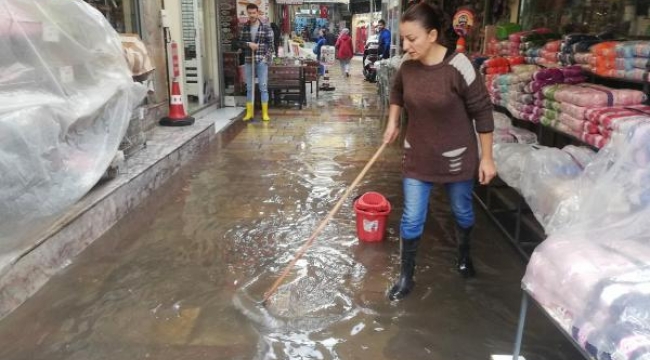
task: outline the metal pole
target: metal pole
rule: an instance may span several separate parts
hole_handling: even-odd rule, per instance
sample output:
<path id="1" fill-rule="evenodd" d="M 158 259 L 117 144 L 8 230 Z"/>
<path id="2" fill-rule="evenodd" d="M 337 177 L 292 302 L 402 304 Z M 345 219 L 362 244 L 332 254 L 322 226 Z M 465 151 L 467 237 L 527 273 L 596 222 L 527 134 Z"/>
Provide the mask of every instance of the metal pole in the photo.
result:
<path id="1" fill-rule="evenodd" d="M 522 340 L 528 305 L 528 296 L 524 290 L 522 297 L 518 326 L 516 335 L 514 351 L 513 352 L 513 360 L 519 360 L 519 355 L 520 353 Z"/>

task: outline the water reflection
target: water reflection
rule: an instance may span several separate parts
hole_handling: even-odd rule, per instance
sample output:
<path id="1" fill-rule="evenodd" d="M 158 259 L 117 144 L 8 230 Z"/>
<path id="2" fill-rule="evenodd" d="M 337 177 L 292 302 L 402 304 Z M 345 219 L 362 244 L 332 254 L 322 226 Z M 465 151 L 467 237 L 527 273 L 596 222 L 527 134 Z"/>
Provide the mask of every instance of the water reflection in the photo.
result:
<path id="1" fill-rule="evenodd" d="M 397 230 L 401 203 L 401 150 L 389 148 L 353 195 L 372 190 L 382 193 L 394 203 L 386 241 L 375 244 L 357 242 L 352 201 L 346 203 L 265 307 L 258 302 L 379 146 L 382 124 L 370 114 L 375 102 L 374 88 L 352 87 L 349 92 L 320 98 L 337 106 L 325 109 L 327 120 L 288 113 L 276 115 L 270 124 L 249 124 L 225 149 L 212 148 L 84 253 L 21 308 L 0 323 L 0 359 L 92 359 L 487 359 L 491 353 L 507 353 L 511 348 L 517 314 L 522 265 L 503 239 L 480 214 L 476 245 L 476 264 L 482 276 L 470 281 L 461 281 L 453 270 L 454 243 L 449 240 L 451 225 L 444 195 L 436 192 L 418 260 L 416 288 L 407 302 L 388 303 L 385 292 L 397 275 L 398 262 Z M 540 317 L 533 314 L 527 328 L 527 359 L 571 359 L 570 346 Z"/>

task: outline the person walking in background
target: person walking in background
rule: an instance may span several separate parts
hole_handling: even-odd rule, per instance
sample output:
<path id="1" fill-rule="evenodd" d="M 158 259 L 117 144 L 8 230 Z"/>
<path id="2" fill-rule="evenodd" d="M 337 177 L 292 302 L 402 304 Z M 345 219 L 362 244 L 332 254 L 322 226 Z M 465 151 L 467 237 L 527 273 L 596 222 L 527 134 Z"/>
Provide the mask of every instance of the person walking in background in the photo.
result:
<path id="1" fill-rule="evenodd" d="M 389 299 L 396 300 L 405 297 L 413 288 L 416 253 L 426 220 L 430 192 L 435 183 L 445 187 L 455 221 L 455 236 L 458 247 L 456 270 L 464 277 L 474 276 L 475 272 L 470 256 L 470 237 L 475 220 L 472 199 L 472 193 L 476 176 L 480 184 L 488 184 L 497 173 L 492 154 L 492 148 L 494 123 L 491 102 L 482 78 L 465 55 L 441 45 L 442 27 L 442 13 L 427 3 L 420 3 L 409 8 L 401 17 L 400 34 L 403 38 L 403 47 L 411 59 L 403 62 L 394 77 L 390 97 L 389 119 L 383 138 L 386 143 L 392 143 L 399 135 L 399 117 L 403 107 L 409 118 L 405 131 L 405 153 L 403 161 L 403 173 L 404 209 L 400 223 L 401 272 L 398 280 L 389 291 Z"/>
<path id="2" fill-rule="evenodd" d="M 319 63 L 321 62 L 321 54 L 322 46 L 326 45 L 326 38 L 325 38 L 323 30 L 320 30 L 319 33 L 316 43 L 312 50 L 313 52 L 316 56 Z M 320 75 L 324 75 L 324 68 L 323 64 L 319 64 L 319 73 Z"/>
<path id="3" fill-rule="evenodd" d="M 353 48 L 352 39 L 349 34 L 349 29 L 343 28 L 341 33 L 335 44 L 335 46 L 337 53 L 337 57 L 339 60 L 342 72 L 346 77 L 350 77 L 350 62 L 353 57 Z"/>
<path id="4" fill-rule="evenodd" d="M 281 41 L 282 40 L 281 35 L 281 31 L 279 27 L 276 23 L 272 22 L 271 24 L 270 22 L 270 26 L 273 31 L 274 37 L 274 55 L 277 57 L 279 53 L 279 48 L 282 46 Z"/>
<path id="5" fill-rule="evenodd" d="M 247 91 L 246 114 L 243 120 L 246 121 L 253 119 L 254 113 L 253 93 L 255 90 L 255 79 L 252 78 L 252 65 L 255 64 L 255 73 L 258 79 L 262 108 L 262 121 L 269 121 L 268 108 L 269 95 L 267 86 L 268 80 L 268 67 L 272 60 L 274 49 L 274 33 L 270 26 L 261 22 L 259 18 L 259 10 L 257 5 L 248 3 L 247 8 L 248 21 L 243 27 L 241 41 L 245 44 L 244 48 L 245 54 L 245 73 L 247 85 Z"/>
<path id="6" fill-rule="evenodd" d="M 381 18 L 378 22 L 377 28 L 378 34 L 379 48 L 378 52 L 381 59 L 387 59 L 390 57 L 391 39 L 391 32 L 386 27 L 386 22 Z"/>
<path id="7" fill-rule="evenodd" d="M 331 46 L 335 46 L 337 39 L 336 35 L 334 34 L 326 28 L 323 28 L 323 34 L 326 40 L 326 45 Z"/>

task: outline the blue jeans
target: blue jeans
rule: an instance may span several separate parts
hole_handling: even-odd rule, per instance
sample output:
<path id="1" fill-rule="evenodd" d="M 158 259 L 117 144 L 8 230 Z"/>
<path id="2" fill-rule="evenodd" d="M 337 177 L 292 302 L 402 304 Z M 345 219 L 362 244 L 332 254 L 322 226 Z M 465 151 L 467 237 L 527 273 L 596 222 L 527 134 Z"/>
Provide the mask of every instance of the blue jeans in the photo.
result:
<path id="1" fill-rule="evenodd" d="M 428 210 L 428 205 L 431 191 L 433 187 L 433 183 L 418 180 L 410 178 L 404 178 L 403 183 L 405 202 L 400 228 L 400 234 L 402 238 L 407 240 L 416 238 L 422 235 Z M 474 225 L 474 214 L 472 198 L 472 192 L 474 185 L 474 180 L 464 181 L 444 184 L 446 190 L 451 204 L 451 209 L 457 224 L 462 228 L 468 228 Z"/>
<path id="2" fill-rule="evenodd" d="M 268 79 L 268 64 L 264 62 L 256 62 L 255 74 L 258 79 L 258 85 L 261 97 L 261 102 L 266 104 L 269 100 L 269 97 L 267 85 Z M 251 82 L 251 72 L 252 68 L 251 63 L 245 63 L 245 75 L 247 86 L 247 102 L 252 102 L 253 98 L 254 84 L 254 78 Z"/>

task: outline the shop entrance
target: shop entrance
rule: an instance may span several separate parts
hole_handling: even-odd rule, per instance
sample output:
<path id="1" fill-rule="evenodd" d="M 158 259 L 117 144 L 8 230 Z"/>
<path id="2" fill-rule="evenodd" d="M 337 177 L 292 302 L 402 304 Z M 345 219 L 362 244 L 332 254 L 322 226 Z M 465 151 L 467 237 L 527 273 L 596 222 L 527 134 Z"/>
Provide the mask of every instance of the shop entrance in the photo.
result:
<path id="1" fill-rule="evenodd" d="M 180 19 L 182 44 L 183 48 L 183 92 L 187 99 L 188 112 L 192 112 L 215 101 L 213 82 L 214 74 L 210 59 L 213 55 L 213 49 L 209 46 L 211 38 L 206 28 L 213 28 L 212 24 L 215 20 L 213 16 L 205 16 L 214 11 L 209 0 L 181 0 Z"/>

